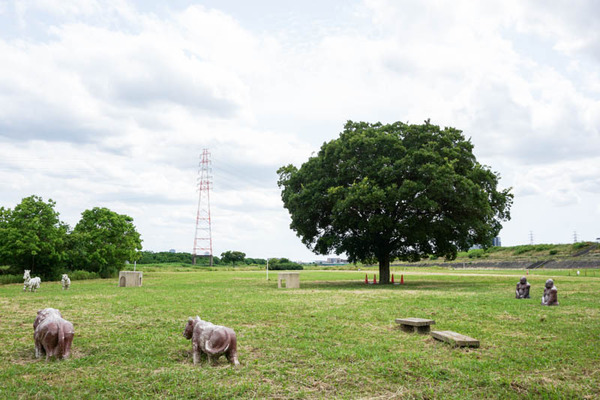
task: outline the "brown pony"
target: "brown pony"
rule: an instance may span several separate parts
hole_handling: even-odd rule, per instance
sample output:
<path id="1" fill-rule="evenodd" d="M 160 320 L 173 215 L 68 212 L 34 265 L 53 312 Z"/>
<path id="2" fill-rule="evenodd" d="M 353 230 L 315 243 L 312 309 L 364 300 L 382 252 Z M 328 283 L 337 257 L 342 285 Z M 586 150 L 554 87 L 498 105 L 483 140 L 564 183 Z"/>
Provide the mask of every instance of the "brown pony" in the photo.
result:
<path id="1" fill-rule="evenodd" d="M 237 367 L 240 364 L 237 357 L 237 340 L 235 332 L 230 328 L 213 324 L 207 321 L 203 321 L 198 316 L 194 319 L 190 317 L 184 330 L 183 335 L 186 339 L 191 339 L 193 347 L 193 363 L 198 364 L 202 354 L 206 354 L 210 363 L 214 364 L 221 355 L 225 355 L 228 361 Z"/>
<path id="2" fill-rule="evenodd" d="M 35 352 L 36 358 L 40 358 L 44 353 L 47 360 L 52 357 L 64 359 L 69 357 L 74 334 L 73 324 L 63 318 L 59 310 L 52 308 L 46 308 L 37 312 L 37 316 L 33 325 L 34 330 Z"/>

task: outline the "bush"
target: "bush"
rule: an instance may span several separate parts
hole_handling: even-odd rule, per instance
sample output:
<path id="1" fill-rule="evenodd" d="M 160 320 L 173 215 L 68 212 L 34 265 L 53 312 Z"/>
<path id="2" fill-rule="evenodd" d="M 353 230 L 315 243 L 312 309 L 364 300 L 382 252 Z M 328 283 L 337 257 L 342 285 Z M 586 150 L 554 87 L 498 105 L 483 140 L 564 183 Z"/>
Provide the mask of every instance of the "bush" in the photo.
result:
<path id="1" fill-rule="evenodd" d="M 577 250 L 581 249 L 590 245 L 590 243 L 586 242 L 577 242 L 572 245 L 573 250 Z"/>
<path id="2" fill-rule="evenodd" d="M 293 262 L 286 258 L 276 259 L 278 258 L 269 259 L 268 270 L 303 270 L 303 266 L 297 263 Z"/>
<path id="3" fill-rule="evenodd" d="M 269 270 L 303 270 L 303 266 L 299 264 L 290 262 L 291 263 L 285 263 L 277 264 L 273 265 L 269 264 Z"/>
<path id="4" fill-rule="evenodd" d="M 484 256 L 485 252 L 483 249 L 471 249 L 473 250 L 469 250 L 468 253 L 467 252 L 469 258 L 480 258 Z"/>
<path id="5" fill-rule="evenodd" d="M 549 251 L 549 255 L 556 255 L 558 252 L 558 250 L 554 249 Z"/>
<path id="6" fill-rule="evenodd" d="M 68 273 L 70 279 L 73 280 L 80 280 L 95 279 L 99 279 L 100 277 L 98 273 L 81 270 L 78 270 Z"/>
<path id="7" fill-rule="evenodd" d="M 0 275 L 0 283 L 3 284 L 22 283 L 23 283 L 23 275 L 14 275 L 9 274 L 5 275 Z"/>
<path id="8" fill-rule="evenodd" d="M 523 254 L 527 252 L 534 250 L 534 246 L 530 245 L 524 245 L 520 246 L 515 246 L 513 252 L 514 255 L 518 255 Z"/>

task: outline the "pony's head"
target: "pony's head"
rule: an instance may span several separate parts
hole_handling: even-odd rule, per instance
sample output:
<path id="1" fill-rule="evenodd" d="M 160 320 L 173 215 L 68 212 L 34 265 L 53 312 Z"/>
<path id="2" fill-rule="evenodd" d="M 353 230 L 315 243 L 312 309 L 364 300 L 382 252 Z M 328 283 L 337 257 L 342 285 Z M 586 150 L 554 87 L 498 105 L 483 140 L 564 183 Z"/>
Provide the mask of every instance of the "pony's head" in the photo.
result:
<path id="1" fill-rule="evenodd" d="M 197 316 L 196 318 L 189 317 L 187 323 L 183 332 L 183 336 L 188 340 L 192 338 L 195 325 L 202 320 Z"/>
<path id="2" fill-rule="evenodd" d="M 23 279 L 25 280 L 30 279 L 30 270 L 24 270 L 24 272 Z"/>

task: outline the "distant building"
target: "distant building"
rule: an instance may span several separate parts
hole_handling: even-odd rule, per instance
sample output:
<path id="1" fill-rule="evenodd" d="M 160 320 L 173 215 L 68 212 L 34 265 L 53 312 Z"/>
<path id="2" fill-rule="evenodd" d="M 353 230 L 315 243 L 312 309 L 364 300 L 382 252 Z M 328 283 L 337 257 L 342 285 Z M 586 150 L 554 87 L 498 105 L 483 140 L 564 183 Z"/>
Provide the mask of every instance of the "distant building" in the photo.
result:
<path id="1" fill-rule="evenodd" d="M 500 237 L 494 237 L 492 241 L 492 246 L 499 247 L 501 247 L 501 241 Z M 484 248 L 481 245 L 477 244 L 470 247 L 469 250 L 480 249 Z"/>
<path id="2" fill-rule="evenodd" d="M 176 253 L 176 250 L 175 249 L 171 249 L 170 248 L 169 253 Z"/>
<path id="3" fill-rule="evenodd" d="M 343 265 L 348 264 L 348 260 L 343 259 L 338 257 L 331 257 L 324 261 L 322 260 L 318 260 L 314 261 L 314 264 L 319 265 Z"/>

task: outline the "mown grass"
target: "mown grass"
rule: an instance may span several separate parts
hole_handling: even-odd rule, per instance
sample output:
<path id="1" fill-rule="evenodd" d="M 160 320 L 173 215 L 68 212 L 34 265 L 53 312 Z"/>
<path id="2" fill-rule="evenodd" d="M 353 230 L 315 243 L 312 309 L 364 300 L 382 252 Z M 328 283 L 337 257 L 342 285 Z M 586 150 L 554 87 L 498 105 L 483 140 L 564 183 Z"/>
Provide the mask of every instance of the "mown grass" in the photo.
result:
<path id="1" fill-rule="evenodd" d="M 37 293 L 22 293 L 22 285 L 0 285 L 0 398 L 116 398 L 455 398 L 460 399 L 501 398 L 600 398 L 600 340 L 600 277 L 567 275 L 561 271 L 537 271 L 530 276 L 532 300 L 514 300 L 514 288 L 523 271 L 452 271 L 433 268 L 395 271 L 404 275 L 405 285 L 364 285 L 364 271 L 301 271 L 301 289 L 277 289 L 275 272 L 267 282 L 264 271 L 145 272 L 142 288 L 118 288 L 116 279 L 75 281 L 69 291 L 62 291 L 59 282 L 45 282 Z M 195 315 L 236 330 L 241 368 L 231 368 L 222 357 L 217 367 L 192 365 L 190 344 L 181 334 L 188 316 Z M 34 358 L 32 324 L 38 308 L 56 307 L 74 324 L 76 331 L 71 360 L 46 362 Z M 426 335 L 405 334 L 397 329 L 393 320 L 400 317 L 422 317 L 436 320 L 435 330 L 452 330 L 481 340 L 480 349 L 455 349 Z M 538 305 L 546 278 L 556 277 L 560 306 L 549 308 Z"/>

